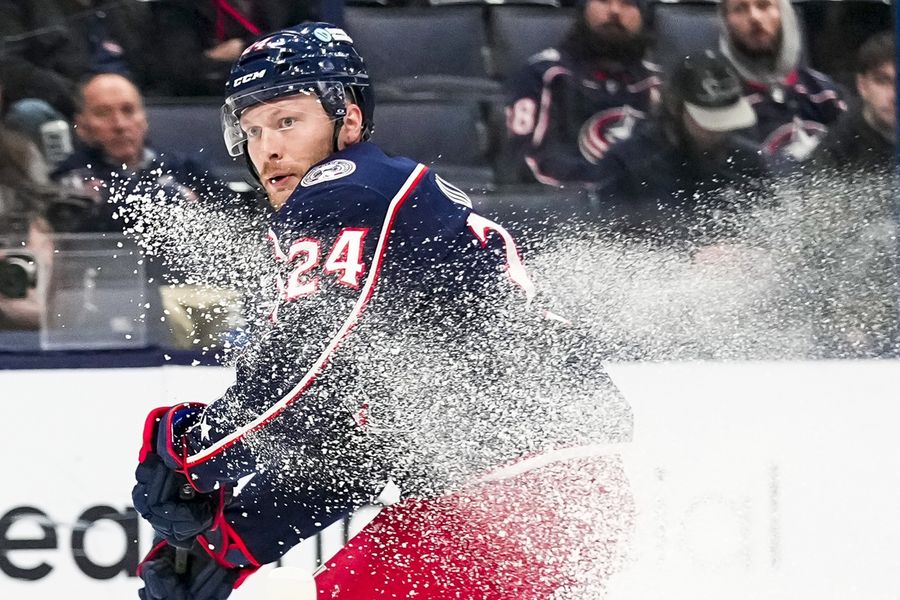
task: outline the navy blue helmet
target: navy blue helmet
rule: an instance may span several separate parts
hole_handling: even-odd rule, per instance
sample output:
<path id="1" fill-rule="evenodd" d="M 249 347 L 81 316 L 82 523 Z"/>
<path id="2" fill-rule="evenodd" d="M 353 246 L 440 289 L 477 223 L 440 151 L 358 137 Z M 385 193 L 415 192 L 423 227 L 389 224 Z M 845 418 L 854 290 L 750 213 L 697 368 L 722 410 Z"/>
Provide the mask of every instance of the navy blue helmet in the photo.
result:
<path id="1" fill-rule="evenodd" d="M 246 137 L 239 123 L 241 113 L 254 105 L 281 97 L 301 93 L 316 93 L 327 114 L 335 121 L 336 133 L 346 113 L 346 99 L 351 99 L 360 107 L 363 117 L 363 137 L 368 140 L 373 128 L 374 100 L 365 64 L 347 33 L 332 24 L 319 22 L 299 25 L 269 34 L 252 43 L 242 54 L 232 68 L 226 87 L 228 95 L 222 110 L 222 123 L 225 142 L 231 156 L 239 156 L 244 153 Z"/>

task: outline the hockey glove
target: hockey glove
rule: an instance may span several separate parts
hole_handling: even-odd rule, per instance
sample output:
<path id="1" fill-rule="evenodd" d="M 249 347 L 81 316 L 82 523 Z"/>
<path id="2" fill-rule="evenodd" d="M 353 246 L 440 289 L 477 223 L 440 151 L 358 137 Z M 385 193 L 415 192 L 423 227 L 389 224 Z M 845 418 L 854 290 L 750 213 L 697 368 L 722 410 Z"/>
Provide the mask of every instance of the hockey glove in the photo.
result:
<path id="1" fill-rule="evenodd" d="M 139 514 L 150 523 L 155 531 L 173 545 L 183 547 L 189 547 L 196 536 L 212 527 L 217 505 L 213 496 L 195 493 L 191 499 L 184 498 L 183 487 L 189 485 L 183 475 L 167 467 L 157 455 L 149 454 L 144 462 L 139 464 L 135 473 L 137 482 L 132 492 L 133 505 Z"/>
<path id="2" fill-rule="evenodd" d="M 151 412 L 145 424 L 144 441 L 135 475 L 137 482 L 132 492 L 133 504 L 138 513 L 151 524 L 155 531 L 173 545 L 181 547 L 190 547 L 195 537 L 212 527 L 215 514 L 222 499 L 221 490 L 209 495 L 194 492 L 183 473 L 179 471 L 171 449 L 171 439 L 182 433 L 197 410 L 196 405 L 183 408 L 157 409 Z"/>
<path id="3" fill-rule="evenodd" d="M 205 552 L 197 546 L 191 551 L 187 571 L 182 574 L 176 572 L 175 549 L 163 540 L 154 547 L 138 568 L 138 574 L 145 586 L 139 591 L 140 600 L 224 600 L 230 595 L 232 590 L 239 585 L 248 574 L 245 569 L 231 568 L 218 563 L 211 555 Z"/>

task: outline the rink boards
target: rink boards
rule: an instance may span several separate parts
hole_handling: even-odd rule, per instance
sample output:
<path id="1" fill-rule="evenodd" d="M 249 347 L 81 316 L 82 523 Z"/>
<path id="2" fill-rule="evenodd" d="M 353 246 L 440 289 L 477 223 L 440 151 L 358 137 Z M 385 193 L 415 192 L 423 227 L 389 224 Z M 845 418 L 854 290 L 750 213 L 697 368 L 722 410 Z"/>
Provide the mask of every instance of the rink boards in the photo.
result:
<path id="1" fill-rule="evenodd" d="M 622 450 L 639 512 L 629 566 L 610 584 L 612 600 L 747 598 L 885 599 L 900 597 L 900 457 L 898 436 L 900 361 L 839 362 L 624 364 L 610 366 L 611 374 L 632 405 L 635 416 L 634 442 Z M 226 369 L 207 367 L 160 367 L 139 369 L 0 371 L 0 397 L 6 410 L 0 428 L 4 482 L 0 487 L 0 599 L 135 598 L 139 583 L 133 574 L 138 559 L 149 547 L 152 535 L 129 506 L 143 415 L 152 407 L 183 401 L 209 401 L 226 388 L 233 375 Z M 319 552 L 327 556 L 339 548 L 345 534 L 337 528 L 319 542 L 311 540 L 289 553 L 286 563 L 313 566 Z M 233 596 L 238 600 L 263 599 L 260 577 L 255 577 Z"/>

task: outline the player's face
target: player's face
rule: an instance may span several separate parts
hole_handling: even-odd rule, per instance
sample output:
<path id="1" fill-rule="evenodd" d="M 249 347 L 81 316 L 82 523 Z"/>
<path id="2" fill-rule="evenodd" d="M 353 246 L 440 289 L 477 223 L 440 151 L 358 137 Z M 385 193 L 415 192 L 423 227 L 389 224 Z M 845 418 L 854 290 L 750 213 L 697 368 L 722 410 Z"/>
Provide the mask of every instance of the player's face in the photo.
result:
<path id="1" fill-rule="evenodd" d="M 643 23 L 640 11 L 634 1 L 626 0 L 588 0 L 585 6 L 585 20 L 591 29 L 597 31 L 613 29 L 618 29 L 631 34 L 635 34 L 641 31 Z"/>
<path id="2" fill-rule="evenodd" d="M 884 129 L 894 130 L 896 126 L 896 69 L 894 64 L 887 62 L 857 77 L 857 87 L 864 104 L 864 109 L 877 126 Z"/>
<path id="3" fill-rule="evenodd" d="M 83 91 L 83 106 L 76 118 L 76 131 L 83 140 L 89 144 L 101 147 L 104 153 L 112 160 L 132 166 L 143 158 L 144 142 L 148 127 L 146 116 L 139 91 L 131 82 L 119 75 L 108 74 L 97 76 L 86 85 Z"/>
<path id="4" fill-rule="evenodd" d="M 328 157 L 333 151 L 334 120 L 326 113 L 317 96 L 311 93 L 295 95 L 254 106 L 243 113 L 240 118 L 240 124 L 247 137 L 247 152 L 259 175 L 271 205 L 276 209 L 280 208 L 287 200 L 300 181 L 312 166 Z M 346 115 L 337 140 L 338 150 L 361 140 L 362 134 L 362 113 L 357 105 L 348 102 Z"/>
<path id="5" fill-rule="evenodd" d="M 277 209 L 283 205 L 309 169 L 332 153 L 333 120 L 328 116 L 315 94 L 299 94 L 255 106 L 241 115 L 240 124 L 247 136 L 247 152 L 260 177 L 272 206 Z"/>
<path id="6" fill-rule="evenodd" d="M 740 49 L 751 55 L 770 55 L 778 52 L 781 38 L 781 12 L 778 0 L 724 0 L 725 4 L 725 18 L 726 26 L 732 39 Z"/>

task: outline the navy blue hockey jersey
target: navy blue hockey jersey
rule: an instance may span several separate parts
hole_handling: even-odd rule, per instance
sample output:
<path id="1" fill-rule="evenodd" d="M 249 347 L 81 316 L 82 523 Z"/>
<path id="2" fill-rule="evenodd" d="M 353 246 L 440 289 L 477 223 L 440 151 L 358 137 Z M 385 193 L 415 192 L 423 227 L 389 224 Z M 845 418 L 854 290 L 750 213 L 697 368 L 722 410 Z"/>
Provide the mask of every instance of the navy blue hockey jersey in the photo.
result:
<path id="1" fill-rule="evenodd" d="M 199 491 L 208 492 L 224 484 L 245 489 L 224 508 L 230 537 L 241 540 L 228 560 L 237 565 L 271 562 L 295 544 L 377 496 L 388 483 L 391 469 L 366 435 L 366 405 L 377 392 L 360 393 L 346 383 L 367 366 L 340 361 L 345 345 L 387 329 L 410 325 L 454 329 L 477 321 L 495 300 L 517 297 L 527 302 L 535 293 L 510 234 L 497 224 L 473 212 L 468 197 L 427 168 L 408 159 L 388 157 L 374 145 L 362 142 L 337 153 L 310 169 L 286 203 L 272 217 L 269 235 L 275 271 L 271 317 L 237 365 L 237 382 L 218 400 L 202 410 L 186 434 L 182 459 L 186 472 Z M 260 493 L 248 493 L 248 484 Z"/>
<path id="2" fill-rule="evenodd" d="M 785 159 L 796 162 L 802 162 L 808 158 L 831 126 L 847 108 L 836 86 L 826 75 L 807 68 L 801 68 L 792 72 L 780 85 L 768 85 L 752 81 L 744 80 L 745 93 L 757 116 L 757 125 L 747 132 L 766 157 L 774 160 Z"/>
<path id="3" fill-rule="evenodd" d="M 642 62 L 605 68 L 587 67 L 563 50 L 549 48 L 533 56 L 519 75 L 511 83 L 511 98 L 506 107 L 507 133 L 513 161 L 520 166 L 526 166 L 534 179 L 549 186 L 592 181 L 593 167 L 616 142 L 628 138 L 637 122 L 645 118 L 658 101 L 660 81 L 657 66 Z"/>

